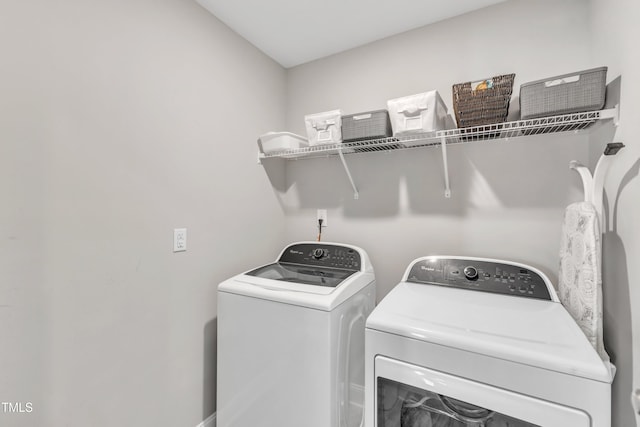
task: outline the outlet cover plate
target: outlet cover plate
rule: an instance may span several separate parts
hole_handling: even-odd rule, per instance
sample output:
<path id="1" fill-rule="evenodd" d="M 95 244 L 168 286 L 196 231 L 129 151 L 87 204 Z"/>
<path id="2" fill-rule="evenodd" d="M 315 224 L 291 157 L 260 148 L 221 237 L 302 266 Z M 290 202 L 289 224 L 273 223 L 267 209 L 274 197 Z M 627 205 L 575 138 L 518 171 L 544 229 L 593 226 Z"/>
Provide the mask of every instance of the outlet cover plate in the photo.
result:
<path id="1" fill-rule="evenodd" d="M 179 252 L 187 250 L 187 228 L 178 228 L 174 229 L 173 252 Z"/>

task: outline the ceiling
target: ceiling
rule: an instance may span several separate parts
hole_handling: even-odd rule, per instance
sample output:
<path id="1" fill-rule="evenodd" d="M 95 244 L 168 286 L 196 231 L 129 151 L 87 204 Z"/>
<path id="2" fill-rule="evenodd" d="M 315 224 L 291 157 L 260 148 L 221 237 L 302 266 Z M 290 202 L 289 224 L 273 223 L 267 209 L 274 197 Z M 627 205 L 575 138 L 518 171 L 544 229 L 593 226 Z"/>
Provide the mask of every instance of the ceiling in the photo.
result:
<path id="1" fill-rule="evenodd" d="M 501 2 L 506 0 L 402 0 L 382 1 L 360 0 L 195 0 L 219 19 L 270 57 L 287 68 L 327 56 L 432 23 Z"/>

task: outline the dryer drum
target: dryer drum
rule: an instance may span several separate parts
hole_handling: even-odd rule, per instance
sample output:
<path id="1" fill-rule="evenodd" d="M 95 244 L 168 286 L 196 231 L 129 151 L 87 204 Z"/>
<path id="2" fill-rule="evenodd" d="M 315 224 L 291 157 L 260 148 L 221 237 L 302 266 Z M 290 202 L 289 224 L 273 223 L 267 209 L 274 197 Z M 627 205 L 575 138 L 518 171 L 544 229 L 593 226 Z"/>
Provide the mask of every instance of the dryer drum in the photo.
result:
<path id="1" fill-rule="evenodd" d="M 449 414 L 439 409 L 426 406 L 416 407 L 406 406 L 402 408 L 402 413 L 399 425 L 397 424 L 393 424 L 394 426 L 403 427 L 467 427 L 467 423 L 458 420 L 453 418 L 453 414 Z M 478 424 L 473 423 L 474 427 L 478 426 Z"/>
<path id="2" fill-rule="evenodd" d="M 440 395 L 429 393 L 420 399 L 415 396 L 411 399 L 405 401 L 402 408 L 400 427 L 488 427 L 495 412 L 486 409 Z"/>
<path id="3" fill-rule="evenodd" d="M 485 420 L 494 415 L 494 412 L 484 408 L 480 407 L 442 395 L 438 395 L 444 405 L 450 410 L 460 417 L 465 421 L 476 421 Z"/>
<path id="4" fill-rule="evenodd" d="M 380 377 L 378 378 L 377 409 L 378 419 L 376 427 L 541 427 L 534 424 L 514 418 L 496 411 L 479 406 L 428 390 Z"/>

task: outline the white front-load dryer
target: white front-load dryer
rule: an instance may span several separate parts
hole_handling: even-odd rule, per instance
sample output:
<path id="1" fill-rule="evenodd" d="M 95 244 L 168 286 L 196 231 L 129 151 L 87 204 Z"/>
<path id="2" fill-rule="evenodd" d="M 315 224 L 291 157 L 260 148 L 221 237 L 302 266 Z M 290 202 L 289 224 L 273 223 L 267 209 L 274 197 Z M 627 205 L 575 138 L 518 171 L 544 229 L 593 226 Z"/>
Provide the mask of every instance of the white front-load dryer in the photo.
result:
<path id="1" fill-rule="evenodd" d="M 517 263 L 479 258 L 444 257 L 424 257 L 411 262 L 402 280 L 381 302 L 369 317 L 366 326 L 366 350 L 365 427 L 610 427 L 612 368 L 602 361 L 576 323 L 560 303 L 548 278 L 535 268 Z"/>
<path id="2" fill-rule="evenodd" d="M 365 251 L 354 246 L 321 242 L 299 242 L 286 247 L 275 262 L 236 276 L 220 284 L 218 293 L 217 427 L 361 427 L 363 420 L 364 380 L 364 332 L 366 318 L 375 306 L 375 279 L 373 269 Z"/>

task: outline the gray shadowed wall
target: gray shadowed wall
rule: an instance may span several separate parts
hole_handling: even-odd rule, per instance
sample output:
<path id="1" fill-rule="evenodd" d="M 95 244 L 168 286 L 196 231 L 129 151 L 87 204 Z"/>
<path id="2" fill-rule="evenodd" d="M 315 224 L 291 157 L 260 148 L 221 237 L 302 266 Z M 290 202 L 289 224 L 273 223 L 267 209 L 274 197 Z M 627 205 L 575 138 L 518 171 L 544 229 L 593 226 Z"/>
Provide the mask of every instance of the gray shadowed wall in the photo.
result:
<path id="1" fill-rule="evenodd" d="M 33 402 L 33 413 L 13 415 L 0 413 L 0 426 L 195 426 L 215 410 L 215 328 L 217 283 L 233 274 L 269 260 L 282 246 L 284 217 L 264 170 L 256 164 L 256 136 L 284 125 L 285 70 L 190 0 L 30 1 L 6 0 L 0 3 L 0 153 L 0 347 L 0 401 Z M 172 254 L 173 227 L 188 228 L 188 252 Z"/>

